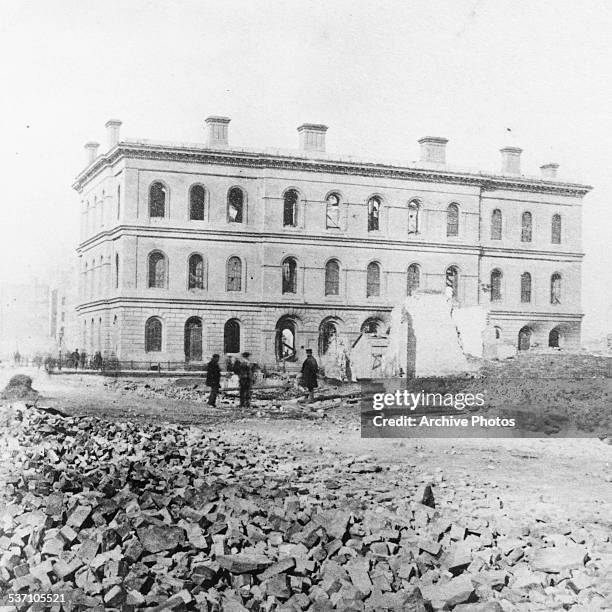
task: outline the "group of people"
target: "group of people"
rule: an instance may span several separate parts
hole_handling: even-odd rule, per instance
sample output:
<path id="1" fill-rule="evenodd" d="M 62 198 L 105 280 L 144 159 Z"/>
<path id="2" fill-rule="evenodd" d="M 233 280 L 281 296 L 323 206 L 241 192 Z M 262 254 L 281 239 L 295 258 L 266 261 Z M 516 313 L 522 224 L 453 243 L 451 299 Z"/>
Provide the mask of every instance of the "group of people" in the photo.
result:
<path id="1" fill-rule="evenodd" d="M 94 369 L 102 369 L 103 361 L 102 355 L 100 351 L 96 351 L 93 356 L 88 361 L 88 357 L 85 351 L 80 352 L 76 349 L 72 353 L 68 353 L 66 364 L 67 367 L 77 369 L 84 369 L 88 366 Z"/>
<path id="2" fill-rule="evenodd" d="M 233 360 L 228 358 L 227 370 L 238 375 L 240 404 L 240 408 L 250 408 L 255 374 L 258 366 L 250 360 L 250 352 L 243 352 L 240 359 Z M 318 385 L 318 364 L 312 353 L 312 349 L 306 349 L 307 356 L 302 365 L 300 385 L 308 389 L 308 401 L 314 401 L 314 390 Z M 219 364 L 220 355 L 215 353 L 207 364 L 206 375 L 206 384 L 211 389 L 207 403 L 214 408 L 221 385 L 221 368 Z"/>

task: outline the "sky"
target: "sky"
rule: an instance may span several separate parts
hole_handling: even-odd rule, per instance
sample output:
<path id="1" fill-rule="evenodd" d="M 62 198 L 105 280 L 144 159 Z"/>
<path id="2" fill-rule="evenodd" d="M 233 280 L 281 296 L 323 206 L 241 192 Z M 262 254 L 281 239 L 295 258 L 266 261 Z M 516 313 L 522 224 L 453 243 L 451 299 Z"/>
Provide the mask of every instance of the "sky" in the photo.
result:
<path id="1" fill-rule="evenodd" d="M 78 240 L 79 204 L 71 182 L 85 164 L 84 142 L 94 140 L 106 144 L 104 124 L 110 117 L 123 120 L 122 136 L 172 141 L 204 142 L 204 118 L 213 114 L 231 116 L 230 139 L 235 146 L 296 148 L 296 127 L 305 122 L 328 124 L 327 151 L 333 154 L 412 161 L 418 158 L 418 139 L 426 134 L 448 137 L 447 160 L 451 165 L 497 172 L 500 162 L 499 148 L 509 143 L 523 148 L 522 172 L 538 176 L 540 165 L 553 161 L 560 164 L 559 178 L 595 186 L 585 199 L 583 221 L 583 277 L 584 338 L 612 332 L 612 200 L 612 45 L 612 3 L 607 1 L 403 0 L 247 0 L 37 0 L 0 0 L 0 160 L 3 173 L 3 199 L 0 218 L 0 280 L 51 279 L 73 256 Z"/>

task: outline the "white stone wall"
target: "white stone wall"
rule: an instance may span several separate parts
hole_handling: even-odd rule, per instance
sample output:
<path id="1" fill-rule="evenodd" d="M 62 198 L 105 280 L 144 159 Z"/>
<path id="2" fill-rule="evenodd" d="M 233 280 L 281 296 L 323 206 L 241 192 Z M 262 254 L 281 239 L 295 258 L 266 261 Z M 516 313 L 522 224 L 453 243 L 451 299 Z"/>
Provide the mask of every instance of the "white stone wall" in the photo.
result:
<path id="1" fill-rule="evenodd" d="M 444 291 L 446 269 L 453 264 L 460 270 L 459 300 L 462 305 L 482 304 L 491 309 L 491 323 L 501 327 L 505 341 L 515 342 L 519 329 L 527 324 L 541 341 L 554 326 L 562 325 L 568 345 L 579 343 L 580 318 L 581 206 L 578 196 L 505 190 L 481 190 L 479 186 L 348 174 L 152 159 L 121 158 L 91 179 L 81 191 L 82 239 L 79 249 L 80 271 L 80 329 L 88 328 L 83 342 L 88 354 L 95 349 L 127 359 L 148 359 L 144 349 L 144 321 L 158 315 L 164 323 L 163 351 L 155 356 L 162 360 L 183 360 L 184 322 L 191 316 L 200 316 L 204 323 L 204 355 L 222 350 L 223 323 L 233 316 L 242 322 L 243 346 L 270 362 L 274 357 L 274 327 L 282 315 L 302 311 L 304 320 L 298 323 L 298 345 L 316 347 L 319 324 L 335 311 L 347 335 L 356 338 L 368 312 L 387 313 L 406 297 L 406 268 L 415 262 L 421 268 L 421 290 Z M 163 251 L 168 261 L 167 287 L 148 288 L 148 255 L 155 250 Z M 150 219 L 148 208 L 149 186 L 159 180 L 168 188 L 165 219 Z M 244 223 L 238 224 L 227 221 L 227 191 L 237 185 L 245 192 Z M 199 252 L 205 260 L 205 289 L 188 290 L 188 257 Z M 341 290 L 339 296 L 324 296 L 324 267 L 331 257 L 340 261 Z M 281 294 L 281 263 L 286 256 L 295 257 L 298 265 L 296 294 Z M 282 227 L 283 194 L 291 187 L 300 194 L 296 227 Z M 206 188 L 205 220 L 189 220 L 189 188 L 196 183 Z M 243 262 L 242 291 L 226 292 L 226 263 L 230 256 L 239 256 Z M 325 199 L 331 191 L 340 194 L 340 229 L 327 229 L 325 221 Z M 373 260 L 381 265 L 381 296 L 366 297 L 366 268 Z M 503 270 L 502 301 L 492 304 L 486 290 L 492 268 Z M 379 231 L 367 230 L 367 201 L 374 194 L 382 200 Z M 451 202 L 459 207 L 459 235 L 446 236 L 446 211 Z M 408 234 L 408 203 L 416 199 L 421 205 L 418 234 Z M 550 305 L 550 275 L 555 272 L 562 274 L 562 304 Z M 503 211 L 502 240 L 490 240 L 490 218 L 495 207 Z M 527 209 L 533 214 L 533 240 L 529 243 L 521 242 L 521 214 Z M 520 274 L 525 271 L 532 273 L 532 302 L 520 303 Z M 554 213 L 562 215 L 562 244 L 551 243 L 551 220 Z"/>

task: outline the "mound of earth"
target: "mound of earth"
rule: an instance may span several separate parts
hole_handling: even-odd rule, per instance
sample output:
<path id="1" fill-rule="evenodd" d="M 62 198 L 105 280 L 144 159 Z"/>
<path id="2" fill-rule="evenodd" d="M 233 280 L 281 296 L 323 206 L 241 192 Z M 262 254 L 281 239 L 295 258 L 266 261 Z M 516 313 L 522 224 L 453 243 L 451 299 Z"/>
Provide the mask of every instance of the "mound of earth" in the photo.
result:
<path id="1" fill-rule="evenodd" d="M 37 400 L 39 397 L 39 392 L 32 388 L 32 378 L 26 375 L 19 374 L 12 377 L 0 395 L 0 399 L 5 400 Z"/>

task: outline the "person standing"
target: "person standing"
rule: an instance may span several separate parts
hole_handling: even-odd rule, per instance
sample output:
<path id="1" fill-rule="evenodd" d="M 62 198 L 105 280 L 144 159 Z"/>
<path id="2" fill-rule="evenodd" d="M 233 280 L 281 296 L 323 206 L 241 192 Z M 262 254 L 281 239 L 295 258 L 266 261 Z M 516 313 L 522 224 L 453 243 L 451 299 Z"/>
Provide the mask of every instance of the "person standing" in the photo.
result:
<path id="1" fill-rule="evenodd" d="M 220 382 L 221 372 L 219 364 L 219 354 L 214 354 L 207 365 L 206 384 L 211 389 L 207 403 L 212 407 L 216 407 L 216 400 L 220 387 Z"/>
<path id="2" fill-rule="evenodd" d="M 80 362 L 80 355 L 77 347 L 73 353 L 72 352 L 72 357 L 73 367 L 76 369 L 74 370 L 78 369 Z"/>
<path id="3" fill-rule="evenodd" d="M 235 373 L 237 373 L 239 378 L 240 400 L 240 408 L 250 408 L 251 404 L 252 389 L 254 376 L 253 375 L 254 366 L 250 361 L 250 353 L 244 352 L 241 356 L 242 358 L 237 363 L 235 367 Z"/>
<path id="4" fill-rule="evenodd" d="M 317 378 L 319 369 L 318 364 L 312 353 L 312 349 L 306 349 L 307 356 L 303 363 L 301 373 L 302 371 L 302 385 L 307 388 L 309 393 L 308 400 L 313 403 L 314 400 L 314 389 L 318 387 L 318 383 Z"/>

